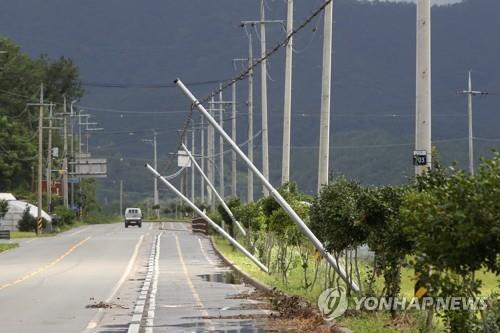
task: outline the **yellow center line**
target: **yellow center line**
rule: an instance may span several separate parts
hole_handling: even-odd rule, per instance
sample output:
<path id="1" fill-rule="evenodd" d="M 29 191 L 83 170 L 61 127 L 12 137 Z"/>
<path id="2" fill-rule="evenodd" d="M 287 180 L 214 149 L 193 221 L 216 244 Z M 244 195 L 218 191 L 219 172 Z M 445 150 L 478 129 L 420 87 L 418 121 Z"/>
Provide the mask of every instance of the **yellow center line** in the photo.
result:
<path id="1" fill-rule="evenodd" d="M 213 327 L 208 329 L 214 330 L 212 320 L 208 319 L 209 315 L 199 295 L 194 287 L 194 286 L 190 277 L 186 264 L 185 264 L 180 245 L 177 235 L 174 235 L 176 242 L 178 254 L 184 274 L 186 278 L 189 287 L 195 299 L 196 303 L 197 306 L 200 307 L 201 311 L 203 317 L 207 317 L 206 319 L 208 323 L 208 324 Z"/>
<path id="2" fill-rule="evenodd" d="M 91 237 L 89 236 L 71 247 L 62 255 L 53 261 L 39 268 L 34 271 L 9 283 L 0 286 L 0 290 L 10 287 L 14 286 L 27 280 L 49 269 L 57 264 L 83 244 L 88 241 Z"/>

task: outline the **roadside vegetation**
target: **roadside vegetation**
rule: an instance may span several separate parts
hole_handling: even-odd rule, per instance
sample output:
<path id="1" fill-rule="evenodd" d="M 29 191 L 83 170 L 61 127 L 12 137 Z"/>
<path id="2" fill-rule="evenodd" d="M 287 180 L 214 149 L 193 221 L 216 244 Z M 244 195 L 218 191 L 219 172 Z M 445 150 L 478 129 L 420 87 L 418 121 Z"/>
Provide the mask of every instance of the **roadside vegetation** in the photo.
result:
<path id="1" fill-rule="evenodd" d="M 0 253 L 14 248 L 18 247 L 18 244 L 16 243 L 0 243 Z"/>
<path id="2" fill-rule="evenodd" d="M 436 162 L 431 171 L 405 186 L 366 187 L 342 177 L 332 179 L 316 198 L 306 196 L 300 193 L 294 184 L 288 184 L 280 188 L 280 192 L 335 257 L 346 269 L 349 279 L 361 286 L 360 295 L 353 292 L 325 262 L 299 231 L 273 198 L 265 198 L 255 203 L 243 204 L 237 199 L 227 200 L 237 219 L 249 230 L 247 237 L 243 237 L 234 230 L 238 239 L 271 270 L 269 275 L 262 272 L 220 237 L 216 237 L 216 245 L 242 269 L 263 282 L 287 293 L 304 297 L 314 306 L 322 290 L 333 287 L 344 287 L 350 297 L 373 296 L 385 298 L 406 296 L 455 297 L 487 298 L 488 309 L 481 311 L 403 311 L 399 309 L 372 312 L 350 310 L 338 321 L 357 332 L 428 332 L 432 331 L 461 332 L 499 332 L 500 306 L 498 302 L 500 262 L 500 153 L 496 152 L 491 160 L 483 160 L 475 176 L 453 167 L 445 168 Z M 219 224 L 223 218 L 228 231 L 232 232 L 231 220 L 219 210 L 210 214 Z"/>

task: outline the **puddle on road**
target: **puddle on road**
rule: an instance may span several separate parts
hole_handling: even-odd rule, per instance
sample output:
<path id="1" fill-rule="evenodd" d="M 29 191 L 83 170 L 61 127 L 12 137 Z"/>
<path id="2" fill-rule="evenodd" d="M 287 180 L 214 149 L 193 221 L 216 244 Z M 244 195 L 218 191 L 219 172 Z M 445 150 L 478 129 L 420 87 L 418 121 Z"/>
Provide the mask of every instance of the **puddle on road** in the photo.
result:
<path id="1" fill-rule="evenodd" d="M 240 276 L 231 271 L 224 271 L 226 272 L 221 272 L 210 274 L 206 274 L 198 275 L 203 281 L 210 282 L 222 283 L 231 284 L 238 284 L 242 283 L 241 278 Z"/>

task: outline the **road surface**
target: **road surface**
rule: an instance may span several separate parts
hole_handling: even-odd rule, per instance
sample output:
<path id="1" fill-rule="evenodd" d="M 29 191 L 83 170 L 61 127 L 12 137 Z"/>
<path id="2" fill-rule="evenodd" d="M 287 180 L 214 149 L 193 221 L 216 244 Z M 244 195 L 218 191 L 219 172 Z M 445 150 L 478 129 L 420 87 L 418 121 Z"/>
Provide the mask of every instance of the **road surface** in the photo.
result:
<path id="1" fill-rule="evenodd" d="M 191 233 L 187 224 L 179 223 L 144 223 L 142 228 L 133 227 L 125 229 L 121 223 L 86 226 L 55 236 L 22 241 L 20 247 L 0 254 L 0 331 L 29 333 L 50 332 L 83 332 L 87 333 L 128 332 L 263 332 L 259 325 L 259 317 L 266 316 L 268 310 L 259 310 L 254 301 L 231 296 L 252 289 L 236 281 L 236 284 L 216 282 L 235 278 L 215 255 L 208 239 Z"/>

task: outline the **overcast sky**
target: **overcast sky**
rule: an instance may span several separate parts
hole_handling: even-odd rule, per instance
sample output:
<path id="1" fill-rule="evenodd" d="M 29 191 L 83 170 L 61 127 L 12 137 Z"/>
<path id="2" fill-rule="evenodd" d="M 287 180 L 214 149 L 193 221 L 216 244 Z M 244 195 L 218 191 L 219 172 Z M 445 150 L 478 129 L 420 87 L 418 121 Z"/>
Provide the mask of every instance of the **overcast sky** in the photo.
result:
<path id="1" fill-rule="evenodd" d="M 450 4 L 460 2 L 463 0 L 431 0 L 433 4 Z M 415 2 L 418 0 L 386 0 L 388 1 L 392 1 L 396 2 L 400 1 L 407 2 Z"/>

